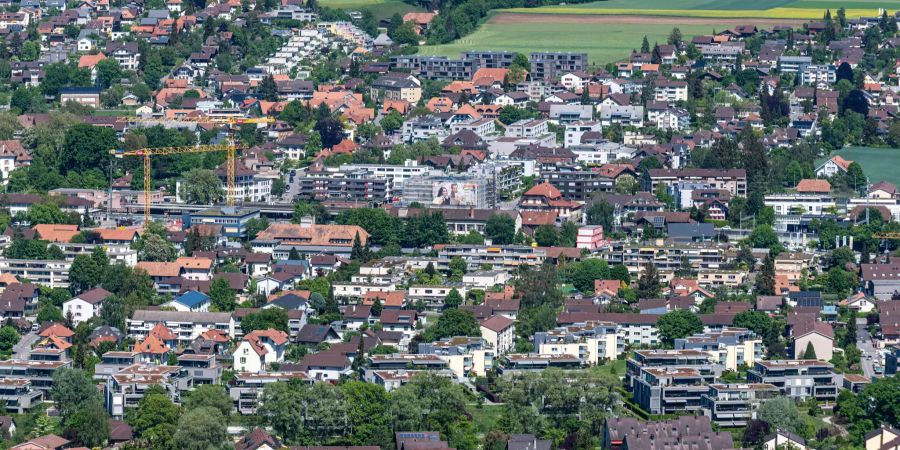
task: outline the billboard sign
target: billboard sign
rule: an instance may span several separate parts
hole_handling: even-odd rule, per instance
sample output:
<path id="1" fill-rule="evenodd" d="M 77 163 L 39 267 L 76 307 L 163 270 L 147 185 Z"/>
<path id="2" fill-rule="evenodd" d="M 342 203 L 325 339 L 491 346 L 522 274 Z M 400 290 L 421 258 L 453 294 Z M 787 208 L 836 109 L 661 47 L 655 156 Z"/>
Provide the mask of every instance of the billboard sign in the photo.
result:
<path id="1" fill-rule="evenodd" d="M 477 185 L 473 183 L 468 183 L 448 181 L 449 182 L 434 182 L 433 187 L 432 206 L 468 206 L 473 207 L 477 206 Z"/>

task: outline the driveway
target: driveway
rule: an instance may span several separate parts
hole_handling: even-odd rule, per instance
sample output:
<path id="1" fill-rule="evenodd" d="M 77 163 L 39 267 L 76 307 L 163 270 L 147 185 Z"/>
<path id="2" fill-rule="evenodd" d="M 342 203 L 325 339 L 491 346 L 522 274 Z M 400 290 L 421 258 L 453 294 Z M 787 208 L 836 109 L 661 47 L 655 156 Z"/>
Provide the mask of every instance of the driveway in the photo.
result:
<path id="1" fill-rule="evenodd" d="M 39 338 L 38 333 L 30 332 L 20 338 L 19 342 L 13 347 L 13 359 L 21 359 L 25 360 L 29 359 L 32 346 Z"/>
<path id="2" fill-rule="evenodd" d="M 880 352 L 875 348 L 868 331 L 865 318 L 856 318 L 857 334 L 857 346 L 861 352 L 861 365 L 865 376 L 871 378 L 875 377 L 874 365 L 878 360 Z"/>

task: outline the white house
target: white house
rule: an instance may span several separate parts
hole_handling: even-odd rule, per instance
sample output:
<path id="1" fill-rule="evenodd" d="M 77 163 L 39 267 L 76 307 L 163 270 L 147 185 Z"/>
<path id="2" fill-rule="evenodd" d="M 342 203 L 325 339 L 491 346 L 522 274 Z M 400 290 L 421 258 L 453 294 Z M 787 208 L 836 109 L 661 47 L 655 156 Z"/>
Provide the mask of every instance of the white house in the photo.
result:
<path id="1" fill-rule="evenodd" d="M 72 323 L 77 326 L 77 325 L 99 315 L 103 300 L 112 294 L 101 288 L 96 288 L 82 293 L 63 303 L 63 316 L 68 318 L 71 313 Z"/>
<path id="2" fill-rule="evenodd" d="M 281 363 L 284 359 L 285 347 L 288 341 L 288 335 L 282 331 L 273 329 L 255 330 L 244 336 L 233 353 L 233 363 L 235 371 L 256 373 L 260 372 L 273 363 Z"/>
<path id="3" fill-rule="evenodd" d="M 817 177 L 830 177 L 839 173 L 846 173 L 853 161 L 847 160 L 838 155 L 836 155 L 823 163 L 817 167 L 815 172 Z"/>
<path id="4" fill-rule="evenodd" d="M 515 321 L 504 316 L 500 315 L 496 315 L 482 321 L 480 325 L 481 334 L 488 348 L 492 348 L 497 355 L 503 354 L 513 349 L 515 330 Z"/>

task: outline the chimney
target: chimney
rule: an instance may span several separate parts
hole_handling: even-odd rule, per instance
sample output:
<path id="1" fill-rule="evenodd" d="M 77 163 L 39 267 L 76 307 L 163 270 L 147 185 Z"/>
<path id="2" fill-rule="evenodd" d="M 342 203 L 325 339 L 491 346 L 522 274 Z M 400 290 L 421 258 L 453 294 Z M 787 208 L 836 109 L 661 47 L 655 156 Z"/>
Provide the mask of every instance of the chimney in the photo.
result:
<path id="1" fill-rule="evenodd" d="M 315 217 L 311 215 L 306 215 L 301 218 L 301 223 L 300 221 L 301 228 L 309 228 L 313 225 L 315 225 Z"/>

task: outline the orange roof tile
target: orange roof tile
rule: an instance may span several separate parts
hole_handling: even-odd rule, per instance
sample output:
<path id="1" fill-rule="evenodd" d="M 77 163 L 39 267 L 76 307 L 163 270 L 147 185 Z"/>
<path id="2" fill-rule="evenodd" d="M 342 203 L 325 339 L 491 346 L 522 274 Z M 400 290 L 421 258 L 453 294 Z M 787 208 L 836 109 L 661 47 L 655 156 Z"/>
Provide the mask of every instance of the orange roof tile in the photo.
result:
<path id="1" fill-rule="evenodd" d="M 562 197 L 562 195 L 558 188 L 557 188 L 548 182 L 544 182 L 534 186 L 530 189 L 523 195 L 528 196 L 538 196 L 545 197 L 549 199 L 557 199 Z"/>
<path id="2" fill-rule="evenodd" d="M 144 353 L 158 355 L 167 353 L 170 349 L 164 342 L 154 335 L 148 335 L 143 342 L 139 342 L 135 344 L 134 351 L 138 353 Z"/>
<path id="3" fill-rule="evenodd" d="M 43 337 L 56 336 L 66 338 L 73 336 L 74 332 L 60 323 L 53 323 L 42 331 L 40 332 L 39 336 Z"/>
<path id="4" fill-rule="evenodd" d="M 181 266 L 171 262 L 154 262 L 145 261 L 136 263 L 136 268 L 141 269 L 148 273 L 149 276 L 154 277 L 176 277 L 180 275 L 181 271 Z"/>
<path id="5" fill-rule="evenodd" d="M 77 225 L 54 224 L 38 224 L 32 228 L 40 237 L 43 240 L 51 242 L 59 242 L 66 243 L 70 242 L 73 237 L 79 234 L 78 227 Z"/>
<path id="6" fill-rule="evenodd" d="M 796 189 L 798 193 L 826 193 L 830 192 L 831 187 L 829 181 L 822 179 L 803 179 L 797 184 Z"/>
<path id="7" fill-rule="evenodd" d="M 171 341 L 177 339 L 177 335 L 162 323 L 157 323 L 154 327 L 148 334 L 156 337 L 163 341 Z"/>
<path id="8" fill-rule="evenodd" d="M 212 259 L 204 257 L 180 257 L 176 259 L 175 263 L 185 269 L 202 270 L 211 270 L 213 263 Z"/>
<path id="9" fill-rule="evenodd" d="M 95 55 L 82 55 L 79 59 L 78 68 L 92 68 L 98 64 L 102 60 L 107 59 L 103 53 L 99 53 Z"/>

